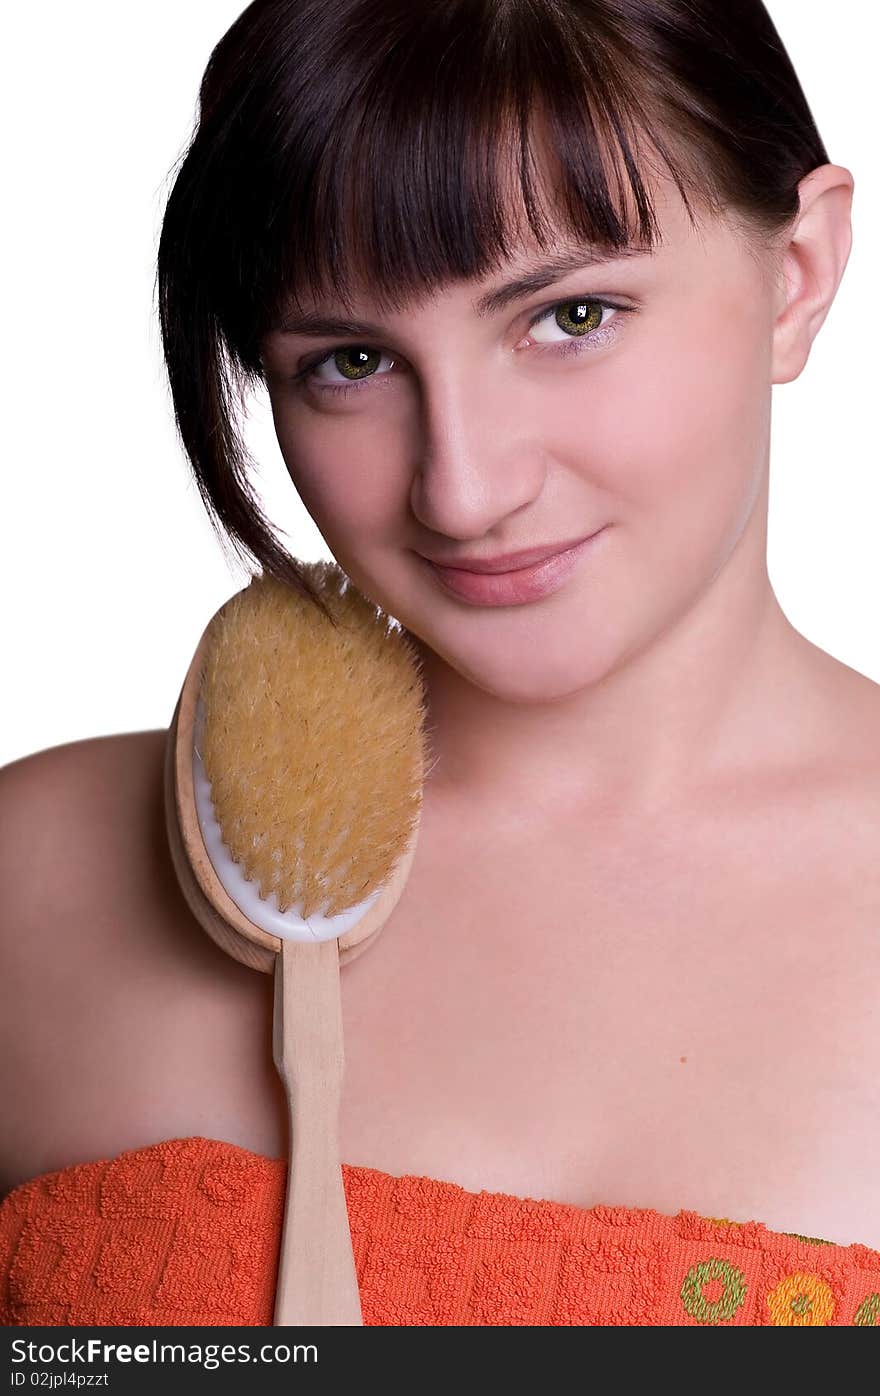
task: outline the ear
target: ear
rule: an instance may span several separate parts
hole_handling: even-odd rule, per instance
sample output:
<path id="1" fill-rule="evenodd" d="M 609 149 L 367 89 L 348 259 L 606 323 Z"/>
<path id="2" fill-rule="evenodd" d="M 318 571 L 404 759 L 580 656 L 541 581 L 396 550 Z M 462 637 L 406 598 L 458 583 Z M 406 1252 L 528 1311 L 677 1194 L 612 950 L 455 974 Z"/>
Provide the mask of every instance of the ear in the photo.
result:
<path id="1" fill-rule="evenodd" d="M 800 211 L 780 248 L 776 292 L 776 316 L 773 333 L 772 383 L 781 384 L 796 379 L 806 364 L 813 341 L 829 310 L 848 260 L 852 242 L 851 211 L 854 183 L 852 174 L 844 167 L 827 164 L 812 170 L 799 184 Z"/>

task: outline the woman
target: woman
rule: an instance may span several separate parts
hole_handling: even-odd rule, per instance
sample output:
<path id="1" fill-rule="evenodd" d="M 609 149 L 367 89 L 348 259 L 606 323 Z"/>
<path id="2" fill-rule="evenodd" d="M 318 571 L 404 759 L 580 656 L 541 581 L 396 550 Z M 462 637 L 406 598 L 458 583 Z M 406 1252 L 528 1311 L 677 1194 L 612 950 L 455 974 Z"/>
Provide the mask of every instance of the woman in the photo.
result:
<path id="1" fill-rule="evenodd" d="M 294 588 L 304 585 L 252 495 L 231 403 L 245 387 L 264 381 L 289 474 L 335 558 L 361 590 L 404 624 L 423 659 L 435 760 L 426 784 L 416 864 L 378 944 L 343 973 L 346 1061 L 341 1158 L 368 1171 L 559 1204 L 723 1218 L 880 1251 L 875 1159 L 880 1125 L 876 848 L 880 815 L 878 686 L 808 642 L 783 615 L 765 568 L 771 389 L 800 375 L 850 254 L 851 172 L 830 162 L 796 77 L 763 5 L 616 0 L 413 6 L 410 0 L 335 0 L 334 5 L 255 0 L 216 46 L 202 83 L 200 123 L 167 202 L 158 263 L 163 342 L 180 434 L 211 516 L 239 551 Z M 163 842 L 160 730 L 57 749 L 6 768 L 0 792 L 20 822 L 3 862 L 14 935 L 6 948 L 11 1119 L 3 1161 L 6 1186 L 162 1141 L 209 1140 L 272 1161 L 285 1154 L 285 1107 L 270 1059 L 271 983 L 218 954 L 183 905 Z M 880 1303 L 822 1272 L 820 1242 L 767 1278 L 716 1245 L 656 1301 L 613 1303 L 585 1283 L 568 1309 L 543 1283 L 501 1322 L 870 1322 Z M 365 1322 L 498 1322 L 474 1290 L 450 1306 L 382 1301 L 373 1287 Z M 37 831 L 53 862 L 39 880 L 19 872 Z M 44 1012 L 59 1026 L 56 1040 L 31 1024 L 38 972 Z M 156 1290 L 127 1312 L 126 1322 L 157 1322 Z"/>

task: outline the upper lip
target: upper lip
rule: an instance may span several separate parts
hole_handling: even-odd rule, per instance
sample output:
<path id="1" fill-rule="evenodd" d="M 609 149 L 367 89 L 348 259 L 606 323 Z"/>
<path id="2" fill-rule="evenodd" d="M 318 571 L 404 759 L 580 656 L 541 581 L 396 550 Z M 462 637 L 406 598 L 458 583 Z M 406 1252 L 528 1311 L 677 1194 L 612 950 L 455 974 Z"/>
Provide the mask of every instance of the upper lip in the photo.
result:
<path id="1" fill-rule="evenodd" d="M 425 556 L 427 560 L 441 567 L 487 574 L 499 573 L 523 568 L 568 550 L 595 534 L 586 534 L 567 541 L 548 544 L 517 552 L 485 558 L 478 557 L 447 559 Z"/>

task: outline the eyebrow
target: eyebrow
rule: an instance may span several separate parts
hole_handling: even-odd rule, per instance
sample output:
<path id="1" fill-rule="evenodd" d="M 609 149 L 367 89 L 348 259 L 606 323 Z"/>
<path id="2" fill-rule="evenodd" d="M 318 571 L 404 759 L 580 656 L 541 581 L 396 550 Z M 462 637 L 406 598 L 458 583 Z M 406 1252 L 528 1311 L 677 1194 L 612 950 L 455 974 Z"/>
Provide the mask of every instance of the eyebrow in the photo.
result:
<path id="1" fill-rule="evenodd" d="M 477 315 L 486 318 L 505 308 L 514 301 L 541 290 L 568 273 L 579 269 L 590 270 L 616 261 L 652 255 L 651 249 L 634 246 L 628 246 L 609 254 L 594 255 L 586 248 L 558 256 L 481 295 L 472 304 Z M 379 325 L 366 321 L 306 313 L 289 315 L 275 327 L 280 334 L 311 336 L 324 336 L 381 335 L 386 331 Z"/>

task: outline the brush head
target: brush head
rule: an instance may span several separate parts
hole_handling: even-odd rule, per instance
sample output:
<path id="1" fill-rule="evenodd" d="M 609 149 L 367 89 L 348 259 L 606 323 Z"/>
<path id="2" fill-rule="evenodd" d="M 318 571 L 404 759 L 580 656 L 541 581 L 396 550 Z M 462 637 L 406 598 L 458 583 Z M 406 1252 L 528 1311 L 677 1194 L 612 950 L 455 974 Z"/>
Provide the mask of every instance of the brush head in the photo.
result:
<path id="1" fill-rule="evenodd" d="M 385 884 L 411 843 L 419 818 L 427 750 L 424 729 L 424 696 L 415 649 L 398 627 L 357 589 L 334 563 L 301 563 L 336 623 L 332 625 L 312 602 L 268 576 L 259 577 L 222 607 L 205 632 L 200 688 L 203 717 L 199 749 L 223 843 L 261 898 L 283 912 L 295 907 L 300 916 L 333 916 L 360 903 Z"/>

